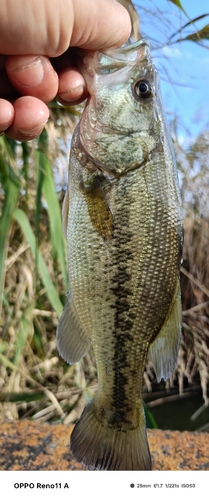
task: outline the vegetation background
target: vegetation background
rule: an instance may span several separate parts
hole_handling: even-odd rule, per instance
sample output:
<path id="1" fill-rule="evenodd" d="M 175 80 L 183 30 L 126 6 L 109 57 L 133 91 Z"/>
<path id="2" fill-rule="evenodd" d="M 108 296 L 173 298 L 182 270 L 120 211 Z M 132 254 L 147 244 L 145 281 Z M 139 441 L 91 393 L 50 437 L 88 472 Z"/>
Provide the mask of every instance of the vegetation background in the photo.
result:
<path id="1" fill-rule="evenodd" d="M 71 135 L 82 111 L 82 106 L 75 108 L 66 108 L 54 102 L 50 103 L 51 117 L 39 139 L 27 143 L 23 143 L 0 136 L 0 326 L 0 419 L 12 420 L 26 418 L 41 421 L 72 423 L 76 421 L 83 408 L 93 395 L 97 387 L 97 376 L 93 351 L 77 364 L 69 367 L 59 356 L 56 346 L 56 329 L 69 285 L 66 262 L 66 245 L 62 230 L 61 207 L 67 183 L 68 161 Z M 168 382 L 157 384 L 152 366 L 148 359 L 144 379 L 144 399 L 148 426 L 158 426 L 162 428 L 209 430 L 208 384 L 209 380 L 209 162 L 209 130 L 203 130 L 193 142 L 185 147 L 178 143 L 177 124 L 175 119 L 170 124 L 181 181 L 181 187 L 185 218 L 185 230 L 183 260 L 181 271 L 183 318 L 182 338 L 176 370 Z M 185 39 L 204 45 L 204 41 L 209 39 L 209 24 L 197 31 L 195 18 L 182 27 L 179 40 Z M 130 12 L 133 25 L 133 38 L 138 39 L 139 23 L 138 14 L 130 0 L 120 0 Z M 180 1 L 170 0 L 179 9 L 184 11 Z M 153 0 L 153 10 L 157 1 Z"/>

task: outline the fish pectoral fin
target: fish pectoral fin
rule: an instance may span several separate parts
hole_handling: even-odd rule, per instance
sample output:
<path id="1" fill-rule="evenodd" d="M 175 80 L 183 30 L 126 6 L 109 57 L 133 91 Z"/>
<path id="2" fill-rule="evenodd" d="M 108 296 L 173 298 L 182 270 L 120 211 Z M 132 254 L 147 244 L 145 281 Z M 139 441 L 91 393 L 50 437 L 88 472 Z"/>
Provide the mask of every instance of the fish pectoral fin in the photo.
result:
<path id="1" fill-rule="evenodd" d="M 160 332 L 156 338 L 150 346 L 149 352 L 150 356 L 156 375 L 158 382 L 162 379 L 167 380 L 173 372 L 175 368 L 177 361 L 179 347 L 181 334 L 181 309 L 180 286 L 178 282 L 174 296 L 165 321 L 162 327 Z"/>
<path id="2" fill-rule="evenodd" d="M 69 205 L 69 191 L 67 188 L 67 191 L 66 191 L 62 207 L 62 226 L 63 232 L 66 238 L 67 236 L 67 229 L 68 223 Z"/>
<path id="3" fill-rule="evenodd" d="M 112 237 L 114 228 L 113 217 L 107 201 L 102 189 L 99 187 L 91 191 L 84 191 L 86 201 L 89 215 L 91 220 L 92 225 L 97 232 L 105 239 L 109 239 Z"/>
<path id="4" fill-rule="evenodd" d="M 91 342 L 84 332 L 72 300 L 69 294 L 68 300 L 64 308 L 58 325 L 57 332 L 57 347 L 60 354 L 65 361 L 70 364 L 73 364 L 77 362 L 86 354 L 90 347 Z"/>

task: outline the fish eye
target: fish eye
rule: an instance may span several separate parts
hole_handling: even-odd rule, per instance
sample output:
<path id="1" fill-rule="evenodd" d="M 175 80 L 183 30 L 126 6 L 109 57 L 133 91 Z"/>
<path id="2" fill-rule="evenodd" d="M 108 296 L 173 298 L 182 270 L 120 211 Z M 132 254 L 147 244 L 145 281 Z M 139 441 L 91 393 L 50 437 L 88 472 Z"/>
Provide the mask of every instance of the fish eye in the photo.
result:
<path id="1" fill-rule="evenodd" d="M 152 93 L 152 88 L 150 82 L 146 80 L 138 80 L 134 85 L 133 89 L 136 96 L 141 98 L 144 99 L 149 98 Z"/>

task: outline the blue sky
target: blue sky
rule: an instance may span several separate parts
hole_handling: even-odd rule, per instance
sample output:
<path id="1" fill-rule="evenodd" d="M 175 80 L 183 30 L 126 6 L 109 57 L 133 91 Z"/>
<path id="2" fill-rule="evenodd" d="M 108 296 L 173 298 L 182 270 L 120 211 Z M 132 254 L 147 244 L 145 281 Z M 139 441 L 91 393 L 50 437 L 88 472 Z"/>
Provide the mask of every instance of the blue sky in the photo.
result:
<path id="1" fill-rule="evenodd" d="M 209 41 L 204 41 L 205 48 L 193 42 L 189 41 L 177 43 L 169 43 L 168 40 L 170 36 L 188 22 L 188 19 L 174 4 L 167 0 L 135 0 L 134 4 L 138 7 L 141 23 L 141 33 L 151 39 L 152 53 L 156 66 L 159 70 L 161 78 L 161 88 L 165 110 L 167 114 L 167 118 L 171 120 L 175 115 L 178 119 L 178 133 L 179 139 L 187 141 L 189 138 L 193 139 L 204 129 L 209 129 Z M 200 15 L 209 13 L 209 2 L 202 0 L 181 0 L 181 3 L 191 20 Z M 199 29 L 209 23 L 209 15 L 181 34 L 185 36 L 189 33 L 194 32 L 195 28 Z"/>

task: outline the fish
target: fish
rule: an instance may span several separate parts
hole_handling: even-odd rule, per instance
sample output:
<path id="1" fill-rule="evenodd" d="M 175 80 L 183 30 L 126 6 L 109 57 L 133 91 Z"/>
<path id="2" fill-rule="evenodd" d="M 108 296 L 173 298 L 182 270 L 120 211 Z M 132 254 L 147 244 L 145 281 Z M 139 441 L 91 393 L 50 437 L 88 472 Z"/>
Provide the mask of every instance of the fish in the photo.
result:
<path id="1" fill-rule="evenodd" d="M 145 416 L 142 398 L 143 377 L 147 359 L 151 360 L 158 380 L 167 379 L 172 373 L 176 365 L 181 333 L 181 311 L 180 268 L 182 248 L 182 209 L 178 177 L 171 139 L 166 122 L 161 98 L 158 72 L 151 58 L 149 41 L 141 37 L 137 42 L 104 52 L 83 52 L 78 54 L 78 65 L 86 81 L 89 95 L 86 105 L 72 138 L 69 167 L 69 178 L 68 189 L 63 207 L 63 223 L 67 241 L 68 269 L 70 288 L 57 331 L 57 345 L 60 354 L 68 364 L 77 363 L 93 347 L 97 367 L 98 391 L 84 410 L 74 427 L 71 437 L 71 451 L 76 460 L 91 470 L 152 470 L 152 462 L 147 437 Z"/>

